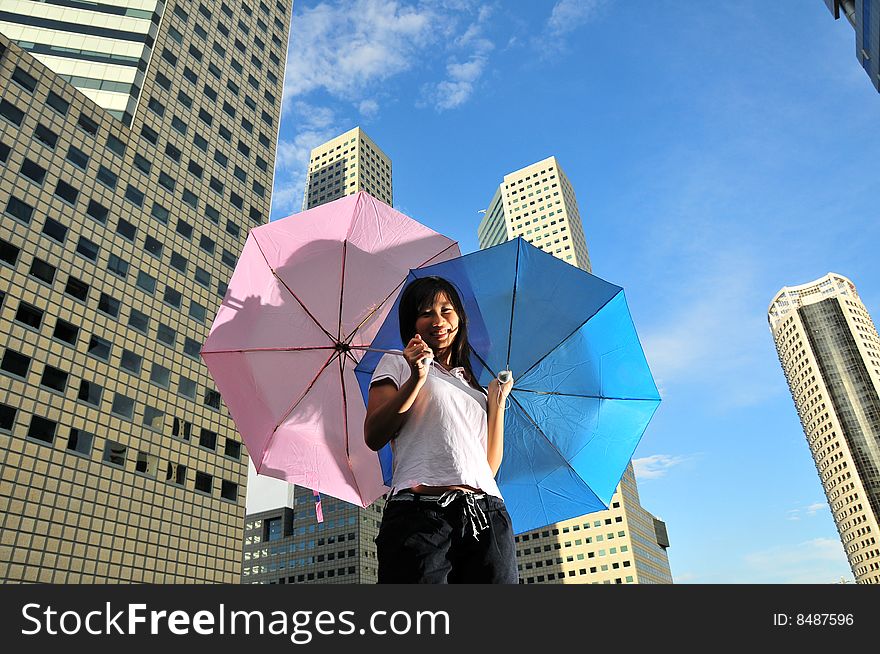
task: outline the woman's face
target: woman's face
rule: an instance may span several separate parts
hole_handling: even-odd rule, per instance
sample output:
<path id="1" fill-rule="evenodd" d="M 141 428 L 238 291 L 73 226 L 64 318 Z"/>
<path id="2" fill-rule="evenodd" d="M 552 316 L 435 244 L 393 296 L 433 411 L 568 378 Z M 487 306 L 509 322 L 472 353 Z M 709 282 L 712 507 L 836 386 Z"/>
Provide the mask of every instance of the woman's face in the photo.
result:
<path id="1" fill-rule="evenodd" d="M 416 331 L 434 352 L 435 355 L 449 348 L 455 340 L 459 326 L 459 317 L 453 305 L 444 292 L 439 292 L 431 305 L 422 307 L 416 319 Z"/>

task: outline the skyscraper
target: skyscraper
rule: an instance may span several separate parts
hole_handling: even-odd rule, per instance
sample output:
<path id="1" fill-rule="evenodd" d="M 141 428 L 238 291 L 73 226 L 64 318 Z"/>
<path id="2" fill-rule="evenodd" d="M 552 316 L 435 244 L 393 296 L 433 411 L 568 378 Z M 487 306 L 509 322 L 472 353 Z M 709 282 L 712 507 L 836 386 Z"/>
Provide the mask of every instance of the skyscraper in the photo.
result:
<path id="1" fill-rule="evenodd" d="M 592 271 L 581 219 L 574 190 L 555 158 L 553 156 L 506 175 L 496 191 L 478 228 L 478 236 L 481 250 L 520 236 L 537 247 L 586 271 Z"/>
<path id="2" fill-rule="evenodd" d="M 627 468 L 607 510 L 578 517 L 515 536 L 520 583 L 671 583 L 672 579 L 666 549 L 669 545 L 665 524 L 641 507 L 631 463 Z M 481 250 L 520 236 L 534 245 L 588 272 L 591 268 L 583 227 L 574 190 L 555 157 L 550 157 L 504 176 L 478 228 L 478 236 Z"/>
<path id="3" fill-rule="evenodd" d="M 376 538 L 385 502 L 381 498 L 365 509 L 326 495 L 321 497 L 321 522 L 316 518 L 316 499 L 312 491 L 296 486 L 293 506 L 277 508 L 247 515 L 244 536 L 242 582 L 257 584 L 353 584 L 374 584 L 377 580 Z"/>
<path id="4" fill-rule="evenodd" d="M 880 583 L 880 456 L 880 337 L 852 282 L 841 275 L 830 273 L 818 280 L 799 286 L 783 287 L 771 302 L 768 313 L 769 324 L 783 369 L 845 551 L 857 583 Z"/>
<path id="5" fill-rule="evenodd" d="M 199 353 L 249 227 L 263 223 L 268 215 L 290 15 L 290 0 L 203 3 L 198 0 L 95 2 L 9 0 L 0 15 L 0 208 L 4 213 L 0 231 L 0 349 L 0 475 L 0 580 L 49 582 L 239 582 L 247 457 Z"/>
<path id="6" fill-rule="evenodd" d="M 311 150 L 303 203 L 303 211 L 363 190 L 388 205 L 393 205 L 392 171 L 391 160 L 360 127 L 356 127 Z"/>
<path id="7" fill-rule="evenodd" d="M 836 21 L 843 14 L 854 29 L 856 45 L 856 56 L 875 88 L 880 92 L 880 41 L 878 37 L 877 26 L 880 19 L 880 0 L 823 0 Z"/>

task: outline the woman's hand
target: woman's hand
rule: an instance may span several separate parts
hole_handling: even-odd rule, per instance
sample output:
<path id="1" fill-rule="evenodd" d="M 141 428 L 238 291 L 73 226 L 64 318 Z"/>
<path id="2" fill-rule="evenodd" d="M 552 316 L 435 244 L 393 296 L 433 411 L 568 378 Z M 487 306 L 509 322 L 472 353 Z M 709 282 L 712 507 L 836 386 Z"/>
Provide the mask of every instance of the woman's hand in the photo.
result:
<path id="1" fill-rule="evenodd" d="M 433 357 L 433 352 L 429 346 L 424 342 L 418 333 L 409 342 L 403 352 L 405 358 L 411 369 L 411 375 L 421 382 L 425 380 L 428 374 L 429 362 L 423 360 L 427 357 Z"/>
<path id="2" fill-rule="evenodd" d="M 513 386 L 513 380 L 512 377 L 506 383 L 502 383 L 496 378 L 491 381 L 488 388 L 488 400 L 498 406 L 503 406 Z"/>

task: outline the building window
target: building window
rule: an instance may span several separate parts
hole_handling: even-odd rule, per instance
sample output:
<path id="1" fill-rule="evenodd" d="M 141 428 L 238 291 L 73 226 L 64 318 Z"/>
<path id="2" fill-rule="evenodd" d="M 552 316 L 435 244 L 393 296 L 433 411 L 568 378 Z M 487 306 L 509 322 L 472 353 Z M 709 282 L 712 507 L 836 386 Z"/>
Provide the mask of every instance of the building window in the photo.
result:
<path id="1" fill-rule="evenodd" d="M 53 334 L 53 338 L 57 339 L 71 345 L 76 345 L 78 334 L 78 327 L 58 317 Z"/>
<path id="2" fill-rule="evenodd" d="M 130 311 L 128 325 L 131 328 L 144 334 L 148 333 L 150 318 L 145 313 L 133 308 Z"/>
<path id="3" fill-rule="evenodd" d="M 118 466 L 124 466 L 125 462 L 127 446 L 111 440 L 107 440 L 104 450 L 102 460 L 107 463 Z"/>
<path id="4" fill-rule="evenodd" d="M 107 208 L 94 200 L 90 200 L 86 212 L 87 215 L 102 224 L 105 224 L 109 211 Z"/>
<path id="5" fill-rule="evenodd" d="M 127 147 L 125 143 L 118 138 L 112 135 L 109 135 L 106 144 L 107 149 L 108 149 L 115 154 L 121 157 L 124 156 Z"/>
<path id="6" fill-rule="evenodd" d="M 158 203 L 154 202 L 151 211 L 151 216 L 157 219 L 160 223 L 167 224 L 170 215 L 170 211 L 166 208 Z"/>
<path id="7" fill-rule="evenodd" d="M 58 139 L 58 135 L 43 124 L 38 124 L 38 125 L 34 132 L 35 138 L 51 150 L 55 148 Z"/>
<path id="8" fill-rule="evenodd" d="M 21 174 L 29 179 L 38 185 L 42 184 L 45 178 L 46 173 L 46 169 L 29 159 L 25 159 L 22 163 L 20 170 Z"/>
<path id="9" fill-rule="evenodd" d="M 169 286 L 166 286 L 163 298 L 163 301 L 173 307 L 179 309 L 181 305 L 181 300 L 182 296 L 180 292 L 176 290 Z"/>
<path id="10" fill-rule="evenodd" d="M 98 129 L 98 123 L 90 117 L 83 113 L 81 113 L 78 119 L 78 127 L 91 136 L 96 136 Z"/>
<path id="11" fill-rule="evenodd" d="M 165 413 L 156 408 L 150 406 L 146 406 L 144 412 L 143 425 L 152 430 L 157 431 L 164 431 L 164 421 Z"/>
<path id="12" fill-rule="evenodd" d="M 116 255 L 110 254 L 108 258 L 108 263 L 107 267 L 108 271 L 124 279 L 127 275 L 129 267 L 129 263 Z"/>
<path id="13" fill-rule="evenodd" d="M 9 215 L 28 225 L 33 214 L 34 208 L 26 203 L 20 200 L 14 196 L 10 196 L 5 212 Z"/>
<path id="14" fill-rule="evenodd" d="M 153 364 L 150 376 L 150 381 L 158 386 L 165 388 L 169 388 L 170 378 L 170 370 L 158 364 Z"/>
<path id="15" fill-rule="evenodd" d="M 55 220 L 47 217 L 41 232 L 56 241 L 63 244 L 66 237 L 67 227 Z"/>
<path id="16" fill-rule="evenodd" d="M 70 276 L 65 287 L 64 293 L 84 302 L 88 300 L 89 285 L 81 280 L 77 278 Z"/>
<path id="17" fill-rule="evenodd" d="M 65 391 L 68 374 L 67 372 L 46 364 L 40 382 L 41 386 L 63 393 Z"/>
<path id="18" fill-rule="evenodd" d="M 138 271 L 136 286 L 145 292 L 151 295 L 155 292 L 157 281 L 154 277 L 142 271 Z"/>
<path id="19" fill-rule="evenodd" d="M 123 350 L 120 362 L 120 367 L 133 374 L 139 374 L 142 366 L 142 357 L 131 351 L 124 348 Z"/>
<path id="20" fill-rule="evenodd" d="M 46 104 L 62 116 L 66 116 L 69 109 L 69 103 L 55 93 L 55 92 L 49 91 L 46 101 Z"/>
<path id="21" fill-rule="evenodd" d="M 53 283 L 56 270 L 55 267 L 40 259 L 34 257 L 28 274 L 45 283 L 50 285 Z"/>
<path id="22" fill-rule="evenodd" d="M 212 476 L 206 473 L 197 471 L 195 477 L 195 488 L 197 491 L 210 494 L 212 491 Z"/>
<path id="23" fill-rule="evenodd" d="M 111 342 L 96 335 L 91 335 L 87 352 L 88 354 L 104 361 L 109 361 L 112 346 Z"/>
<path id="24" fill-rule="evenodd" d="M 118 317 L 120 306 L 120 301 L 107 294 L 102 292 L 99 298 L 98 310 L 114 318 Z"/>
<path id="25" fill-rule="evenodd" d="M 169 326 L 163 323 L 160 323 L 157 328 L 157 340 L 171 347 L 174 346 L 176 339 L 176 331 Z"/>
<path id="26" fill-rule="evenodd" d="M 146 236 L 144 243 L 144 250 L 156 258 L 160 258 L 162 254 L 163 246 L 161 242 L 151 236 Z"/>
<path id="27" fill-rule="evenodd" d="M 115 393 L 111 409 L 111 413 L 130 420 L 133 418 L 134 406 L 134 401 L 132 398 L 125 396 L 120 393 Z"/>
<path id="28" fill-rule="evenodd" d="M 75 428 L 71 428 L 67 444 L 67 450 L 80 454 L 88 456 L 91 452 L 92 444 L 95 436 L 89 432 Z"/>
<path id="29" fill-rule="evenodd" d="M 20 302 L 15 318 L 15 321 L 39 331 L 42 321 L 43 311 L 28 303 L 24 302 Z"/>
<path id="30" fill-rule="evenodd" d="M 57 423 L 53 421 L 40 416 L 34 415 L 31 420 L 27 435 L 28 437 L 52 445 L 57 427 Z"/>
<path id="31" fill-rule="evenodd" d="M 196 398 L 197 388 L 196 382 L 181 375 L 179 379 L 178 389 L 178 393 L 183 396 L 194 400 Z"/>
<path id="32" fill-rule="evenodd" d="M 226 480 L 221 480 L 221 498 L 234 502 L 237 501 L 237 484 Z"/>
<path id="33" fill-rule="evenodd" d="M 199 442 L 199 446 L 214 451 L 216 448 L 217 433 L 205 428 L 201 428 Z"/>
<path id="34" fill-rule="evenodd" d="M 54 195 L 62 200 L 71 206 L 75 205 L 78 195 L 78 191 L 72 186 L 62 180 L 59 180 L 54 191 Z"/>
<path id="35" fill-rule="evenodd" d="M 201 346 L 200 342 L 193 339 L 189 337 L 185 337 L 184 354 L 198 360 L 200 352 Z"/>
<path id="36" fill-rule="evenodd" d="M 120 218 L 117 224 L 116 233 L 118 234 L 127 240 L 134 242 L 137 228 L 131 223 L 124 219 Z"/>
<path id="37" fill-rule="evenodd" d="M 0 103 L 0 115 L 16 126 L 20 126 L 24 116 L 24 112 L 14 105 L 6 100 L 2 100 Z"/>
<path id="38" fill-rule="evenodd" d="M 31 360 L 30 358 L 15 351 L 7 348 L 0 364 L 0 369 L 8 373 L 21 378 L 26 378 Z"/>
<path id="39" fill-rule="evenodd" d="M 95 383 L 83 379 L 81 381 L 77 399 L 93 406 L 99 407 L 103 390 L 103 387 Z"/>
<path id="40" fill-rule="evenodd" d="M 97 177 L 95 178 L 110 189 L 115 189 L 118 181 L 118 176 L 107 168 L 99 164 Z"/>
<path id="41" fill-rule="evenodd" d="M 77 245 L 76 252 L 82 256 L 92 261 L 96 261 L 98 256 L 99 246 L 95 243 L 81 236 Z"/>
<path id="42" fill-rule="evenodd" d="M 66 157 L 66 160 L 72 163 L 73 165 L 82 170 L 86 170 L 88 166 L 89 156 L 81 150 L 71 145 L 68 150 Z"/>

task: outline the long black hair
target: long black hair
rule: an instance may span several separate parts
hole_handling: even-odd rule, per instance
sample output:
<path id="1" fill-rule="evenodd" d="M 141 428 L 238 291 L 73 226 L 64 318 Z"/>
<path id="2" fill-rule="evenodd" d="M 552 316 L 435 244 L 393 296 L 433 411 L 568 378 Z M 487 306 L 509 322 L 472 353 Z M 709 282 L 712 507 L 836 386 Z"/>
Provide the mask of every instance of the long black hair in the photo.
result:
<path id="1" fill-rule="evenodd" d="M 459 320 L 459 326 L 451 347 L 450 366 L 455 367 L 464 367 L 471 385 L 475 388 L 485 392 L 477 381 L 470 362 L 470 346 L 468 340 L 468 321 L 465 309 L 455 285 L 437 275 L 417 279 L 408 284 L 402 292 L 398 315 L 401 340 L 404 346 L 416 335 L 415 323 L 421 311 L 433 304 L 439 294 L 444 294 L 453 306 Z"/>

